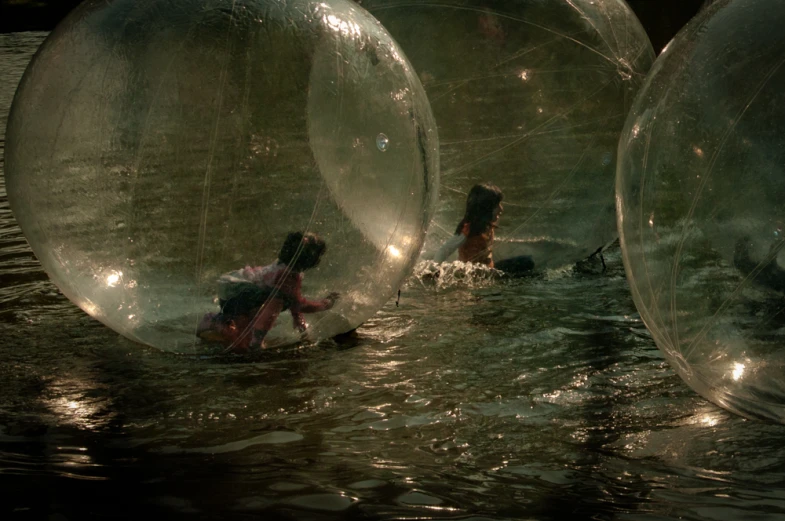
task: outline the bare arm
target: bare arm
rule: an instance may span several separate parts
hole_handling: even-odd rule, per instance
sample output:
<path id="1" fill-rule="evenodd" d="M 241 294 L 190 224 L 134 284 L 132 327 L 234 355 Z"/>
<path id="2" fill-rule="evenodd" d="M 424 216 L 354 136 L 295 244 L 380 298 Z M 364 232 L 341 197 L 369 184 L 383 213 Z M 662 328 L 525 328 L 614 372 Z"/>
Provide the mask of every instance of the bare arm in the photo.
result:
<path id="1" fill-rule="evenodd" d="M 298 303 L 300 312 L 305 313 L 312 313 L 329 310 L 335 303 L 339 296 L 338 293 L 330 293 L 328 296 L 320 300 L 309 300 L 303 297 L 300 298 Z"/>
<path id="2" fill-rule="evenodd" d="M 445 242 L 436 253 L 433 258 L 434 262 L 440 263 L 444 262 L 448 258 L 466 241 L 466 236 L 462 234 L 455 234 Z"/>

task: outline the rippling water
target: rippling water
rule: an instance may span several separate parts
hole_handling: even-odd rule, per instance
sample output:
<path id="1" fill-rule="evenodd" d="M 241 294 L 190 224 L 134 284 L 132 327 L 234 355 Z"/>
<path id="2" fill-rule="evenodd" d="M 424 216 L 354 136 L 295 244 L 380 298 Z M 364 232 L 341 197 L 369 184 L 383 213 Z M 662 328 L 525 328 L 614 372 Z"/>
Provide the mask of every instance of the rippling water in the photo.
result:
<path id="1" fill-rule="evenodd" d="M 742 420 L 700 399 L 666 365 L 634 310 L 617 250 L 607 255 L 608 271 L 602 274 L 597 263 L 528 280 L 505 282 L 452 267 L 435 281 L 425 265 L 403 290 L 399 307 L 392 301 L 350 339 L 277 351 L 251 362 L 233 358 L 198 358 L 169 355 L 132 344 L 85 315 L 48 282 L 10 213 L 4 188 L 0 188 L 0 443 L 0 515 L 4 519 L 121 518 L 159 513 L 179 518 L 352 519 L 783 519 L 785 512 L 784 427 Z M 0 133 L 18 80 L 44 33 L 0 35 Z"/>

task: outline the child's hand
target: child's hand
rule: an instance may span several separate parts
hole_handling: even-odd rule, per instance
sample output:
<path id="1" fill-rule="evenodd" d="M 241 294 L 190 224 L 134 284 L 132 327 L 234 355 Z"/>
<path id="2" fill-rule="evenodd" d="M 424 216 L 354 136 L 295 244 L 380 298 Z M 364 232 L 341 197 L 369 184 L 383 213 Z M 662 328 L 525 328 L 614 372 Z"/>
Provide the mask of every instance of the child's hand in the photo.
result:
<path id="1" fill-rule="evenodd" d="M 325 309 L 329 309 L 333 307 L 336 302 L 340 297 L 340 293 L 336 292 L 330 292 L 325 299 L 328 303 L 328 307 Z"/>

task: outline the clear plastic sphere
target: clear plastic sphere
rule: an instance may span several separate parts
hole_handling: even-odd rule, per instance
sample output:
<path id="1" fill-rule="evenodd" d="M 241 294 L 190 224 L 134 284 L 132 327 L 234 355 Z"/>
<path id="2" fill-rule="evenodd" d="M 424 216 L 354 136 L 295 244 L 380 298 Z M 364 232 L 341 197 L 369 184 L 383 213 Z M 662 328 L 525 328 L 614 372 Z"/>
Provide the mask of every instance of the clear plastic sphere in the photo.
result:
<path id="1" fill-rule="evenodd" d="M 6 147 L 6 182 L 12 209 L 42 265 L 65 294 L 88 313 L 129 338 L 168 350 L 186 350 L 195 345 L 194 331 L 203 313 L 216 310 L 217 281 L 224 272 L 274 263 L 289 231 L 317 233 L 328 245 L 320 264 L 304 273 L 302 296 L 319 298 L 332 291 L 342 295 L 332 310 L 308 315 L 310 339 L 323 338 L 351 330 L 377 311 L 398 288 L 419 254 L 435 204 L 438 181 L 437 133 L 423 88 L 398 46 L 372 16 L 349 1 L 116 0 L 84 3 L 51 33 L 26 71 L 11 108 Z M 291 317 L 284 311 L 268 337 L 271 344 L 296 340 Z"/>
<path id="2" fill-rule="evenodd" d="M 736 0 L 713 4 L 679 33 L 657 60 L 630 113 L 620 141 L 617 185 L 618 221 L 624 260 L 634 300 L 657 344 L 680 376 L 694 389 L 713 402 L 741 415 L 785 421 L 785 315 L 783 311 L 785 283 L 785 260 L 782 253 L 785 218 L 785 147 L 785 123 L 781 109 L 785 104 L 785 5 L 777 0 Z"/>
<path id="3" fill-rule="evenodd" d="M 466 197 L 473 185 L 491 181 L 504 192 L 504 207 L 492 251 L 495 260 L 531 254 L 536 268 L 557 267 L 583 259 L 617 238 L 614 214 L 615 153 L 627 111 L 654 58 L 651 43 L 636 17 L 623 0 L 450 0 L 401 2 L 397 0 L 356 0 L 383 24 L 405 51 L 426 89 L 439 128 L 441 176 L 440 204 L 427 237 L 423 257 L 429 257 L 453 234 L 465 211 Z"/>

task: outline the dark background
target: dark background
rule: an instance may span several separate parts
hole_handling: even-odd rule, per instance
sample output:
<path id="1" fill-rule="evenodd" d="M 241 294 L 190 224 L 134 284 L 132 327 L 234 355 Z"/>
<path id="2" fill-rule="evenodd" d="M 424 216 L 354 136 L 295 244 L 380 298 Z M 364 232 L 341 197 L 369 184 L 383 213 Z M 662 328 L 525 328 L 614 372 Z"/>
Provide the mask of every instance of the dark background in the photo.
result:
<path id="1" fill-rule="evenodd" d="M 703 5 L 714 0 L 626 0 L 638 16 L 649 35 L 655 51 L 659 52 L 687 21 L 695 15 Z M 72 9 L 79 4 L 80 0 L 0 0 L 0 32 L 35 31 L 49 31 Z"/>

